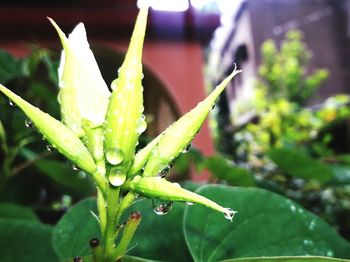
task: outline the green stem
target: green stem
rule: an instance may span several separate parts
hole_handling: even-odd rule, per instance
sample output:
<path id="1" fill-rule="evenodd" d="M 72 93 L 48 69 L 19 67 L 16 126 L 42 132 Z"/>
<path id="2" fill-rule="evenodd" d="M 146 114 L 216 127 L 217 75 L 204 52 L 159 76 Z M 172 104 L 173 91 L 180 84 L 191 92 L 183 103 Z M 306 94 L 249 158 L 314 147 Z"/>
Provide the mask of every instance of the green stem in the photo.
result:
<path id="1" fill-rule="evenodd" d="M 135 193 L 130 191 L 129 191 L 125 197 L 124 197 L 120 203 L 119 209 L 117 217 L 117 221 L 119 221 L 122 215 L 127 208 L 132 204 L 135 199 Z"/>
<path id="2" fill-rule="evenodd" d="M 104 237 L 104 255 L 107 262 L 113 261 L 112 256 L 113 249 L 115 248 L 115 233 L 117 222 L 118 224 L 117 217 L 118 213 L 119 205 L 118 206 L 119 198 L 120 188 L 109 185 L 107 189 L 107 217 L 105 230 Z"/>
<path id="3" fill-rule="evenodd" d="M 114 250 L 112 255 L 113 261 L 120 259 L 125 253 L 134 234 L 141 220 L 141 213 L 137 212 L 133 212 L 130 216 L 124 229 L 123 234 L 120 241 L 118 245 Z"/>
<path id="4" fill-rule="evenodd" d="M 106 211 L 107 208 L 106 201 L 100 189 L 98 187 L 97 190 L 97 205 L 99 213 L 99 218 L 101 234 L 103 237 L 105 234 L 106 226 L 106 222 L 107 218 Z"/>

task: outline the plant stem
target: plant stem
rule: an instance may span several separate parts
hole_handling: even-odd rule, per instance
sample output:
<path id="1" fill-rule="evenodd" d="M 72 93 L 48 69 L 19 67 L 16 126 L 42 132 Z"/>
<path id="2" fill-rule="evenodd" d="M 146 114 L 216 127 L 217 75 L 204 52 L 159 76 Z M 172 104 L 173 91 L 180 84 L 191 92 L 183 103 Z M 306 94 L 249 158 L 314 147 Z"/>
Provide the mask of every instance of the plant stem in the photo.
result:
<path id="1" fill-rule="evenodd" d="M 111 262 L 113 261 L 112 254 L 113 250 L 115 247 L 115 233 L 117 222 L 118 224 L 117 218 L 119 206 L 119 197 L 120 189 L 119 187 L 115 187 L 109 184 L 108 188 L 107 189 L 107 203 L 106 210 L 107 208 L 107 213 L 106 217 L 107 217 L 105 230 L 104 235 L 104 254 L 106 262 Z"/>
<path id="2" fill-rule="evenodd" d="M 107 216 L 106 211 L 107 207 L 105 199 L 100 189 L 98 187 L 97 189 L 97 205 L 99 213 L 99 219 L 101 234 L 103 236 L 105 235 L 106 225 Z"/>
<path id="3" fill-rule="evenodd" d="M 119 259 L 124 255 L 135 232 L 141 220 L 141 213 L 137 212 L 133 212 L 130 216 L 124 229 L 122 237 L 117 247 L 114 249 L 113 254 L 113 259 Z"/>

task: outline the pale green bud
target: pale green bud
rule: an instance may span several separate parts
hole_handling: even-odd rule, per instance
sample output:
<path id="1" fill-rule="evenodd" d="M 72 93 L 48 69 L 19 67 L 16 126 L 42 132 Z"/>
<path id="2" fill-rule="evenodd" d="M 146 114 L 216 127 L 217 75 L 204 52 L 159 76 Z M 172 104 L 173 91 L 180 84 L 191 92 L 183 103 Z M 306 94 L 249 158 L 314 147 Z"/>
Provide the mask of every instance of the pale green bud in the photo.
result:
<path id="1" fill-rule="evenodd" d="M 112 165 L 120 165 L 126 170 L 129 168 L 134 155 L 139 136 L 146 129 L 146 124 L 143 114 L 143 89 L 141 81 L 143 77 L 142 72 L 142 48 L 147 22 L 148 8 L 142 8 L 139 13 L 129 47 L 124 62 L 119 70 L 119 77 L 111 83 L 113 90 L 107 112 L 105 130 L 105 144 L 106 152 L 118 152 L 118 154 L 123 156 L 121 161 L 109 161 L 108 156 L 106 154 L 107 161 Z"/>
<path id="2" fill-rule="evenodd" d="M 182 188 L 179 184 L 170 182 L 162 178 L 158 177 L 146 177 L 136 176 L 133 180 L 124 184 L 125 187 L 145 196 L 151 198 L 173 201 L 178 201 L 196 203 L 206 206 L 210 208 L 228 215 L 229 212 L 233 212 L 232 216 L 234 215 L 234 211 L 223 207 L 208 199 L 202 196 Z"/>
<path id="3" fill-rule="evenodd" d="M 214 105 L 215 101 L 235 75 L 241 71 L 235 69 L 221 84 L 217 86 L 213 92 L 204 100 L 201 102 L 193 109 L 187 113 L 165 130 L 163 135 L 160 139 L 159 143 L 154 147 L 145 167 L 144 176 L 155 176 L 168 166 L 170 162 L 174 160 L 191 142 L 199 130 L 208 114 Z"/>
<path id="4" fill-rule="evenodd" d="M 0 91 L 3 93 L 21 109 L 33 123 L 40 133 L 42 133 L 45 139 L 55 148 L 78 167 L 90 173 L 95 173 L 96 167 L 94 160 L 85 146 L 82 142 L 72 131 L 59 121 L 37 108 L 27 102 L 2 85 L 0 85 Z"/>
<path id="5" fill-rule="evenodd" d="M 58 33 L 64 49 L 62 52 L 60 66 L 58 70 L 60 91 L 59 96 L 59 100 L 61 108 L 62 121 L 74 132 L 81 137 L 84 133 L 81 121 L 86 119 L 91 123 L 93 127 L 101 126 L 105 119 L 110 93 L 106 84 L 103 79 L 94 56 L 90 48 L 87 40 L 85 28 L 83 24 L 79 23 L 67 38 L 55 22 L 49 18 Z"/>

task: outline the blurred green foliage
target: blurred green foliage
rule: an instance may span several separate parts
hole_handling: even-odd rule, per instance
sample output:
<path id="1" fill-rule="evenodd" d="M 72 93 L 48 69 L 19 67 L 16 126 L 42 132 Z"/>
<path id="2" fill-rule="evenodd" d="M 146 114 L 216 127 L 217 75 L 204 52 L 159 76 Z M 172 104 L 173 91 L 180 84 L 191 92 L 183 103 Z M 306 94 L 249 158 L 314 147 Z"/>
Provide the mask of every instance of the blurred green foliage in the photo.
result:
<path id="1" fill-rule="evenodd" d="M 222 151 L 226 158 L 231 159 L 234 168 L 242 168 L 253 174 L 256 185 L 277 192 L 297 201 L 310 210 L 320 215 L 336 226 L 342 235 L 350 239 L 350 186 L 349 182 L 350 166 L 347 155 L 343 156 L 345 150 L 339 148 L 336 143 L 344 144 L 348 137 L 338 135 L 337 130 L 346 128 L 346 123 L 350 115 L 350 96 L 343 94 L 335 95 L 316 105 L 310 106 L 309 101 L 317 95 L 316 91 L 328 77 L 328 71 L 324 69 L 317 69 L 310 73 L 311 52 L 303 41 L 303 34 L 298 31 L 290 31 L 286 35 L 279 48 L 272 40 L 268 40 L 261 46 L 261 55 L 262 61 L 258 71 L 258 76 L 252 100 L 248 102 L 237 99 L 233 116 L 233 149 L 229 151 Z M 233 179 L 215 175 L 219 180 L 223 180 L 232 184 Z M 217 166 L 210 169 L 217 170 Z M 219 152 L 222 146 L 218 145 Z"/>

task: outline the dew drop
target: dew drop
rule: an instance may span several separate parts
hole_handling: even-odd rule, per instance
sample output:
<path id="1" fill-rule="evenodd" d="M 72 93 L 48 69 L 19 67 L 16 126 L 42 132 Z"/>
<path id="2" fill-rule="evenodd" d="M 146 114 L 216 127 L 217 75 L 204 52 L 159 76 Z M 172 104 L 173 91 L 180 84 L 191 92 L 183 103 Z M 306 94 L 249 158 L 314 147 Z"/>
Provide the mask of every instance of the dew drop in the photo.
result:
<path id="1" fill-rule="evenodd" d="M 191 202 L 186 202 L 187 207 L 188 206 L 192 206 L 196 204 L 192 202 Z"/>
<path id="2" fill-rule="evenodd" d="M 72 167 L 73 170 L 75 171 L 79 171 L 80 170 L 77 166 L 73 164 Z"/>
<path id="3" fill-rule="evenodd" d="M 237 212 L 233 210 L 230 208 L 225 208 L 224 217 L 232 222 L 232 221 L 234 217 Z"/>
<path id="4" fill-rule="evenodd" d="M 25 122 L 25 126 L 29 128 L 34 128 L 34 124 L 33 123 L 30 119 L 26 119 Z"/>
<path id="5" fill-rule="evenodd" d="M 81 170 L 77 173 L 78 178 L 81 179 L 85 179 L 86 177 L 86 172 L 85 172 Z"/>
<path id="6" fill-rule="evenodd" d="M 171 209 L 172 209 L 173 203 L 170 201 L 165 201 L 152 199 L 153 208 L 154 212 L 158 215 L 164 215 L 168 214 Z"/>
<path id="7" fill-rule="evenodd" d="M 54 147 L 51 145 L 47 145 L 46 148 L 47 150 L 52 152 L 53 150 L 54 152 Z"/>
<path id="8" fill-rule="evenodd" d="M 295 205 L 291 204 L 290 207 L 290 209 L 293 213 L 296 212 L 296 208 Z"/>
<path id="9" fill-rule="evenodd" d="M 9 105 L 15 107 L 17 106 L 10 98 L 9 101 Z"/>
<path id="10" fill-rule="evenodd" d="M 119 186 L 123 184 L 125 182 L 126 178 L 126 173 L 121 169 L 116 167 L 111 169 L 108 179 L 110 183 L 114 186 Z"/>
<path id="11" fill-rule="evenodd" d="M 332 257 L 333 255 L 334 257 L 334 252 L 331 250 L 329 250 L 326 252 L 326 256 Z"/>
<path id="12" fill-rule="evenodd" d="M 137 133 L 141 134 L 142 133 L 147 129 L 147 124 L 145 120 L 145 116 L 143 115 L 142 115 L 138 122 L 137 131 Z"/>
<path id="13" fill-rule="evenodd" d="M 312 220 L 309 225 L 308 228 L 311 232 L 312 231 L 315 229 L 316 224 L 315 220 Z"/>
<path id="14" fill-rule="evenodd" d="M 170 168 L 172 167 L 168 166 L 167 167 L 160 171 L 159 176 L 159 177 L 164 178 L 165 178 L 167 174 L 170 170 Z"/>
<path id="15" fill-rule="evenodd" d="M 190 144 L 186 145 L 187 146 L 183 149 L 182 153 L 186 153 L 190 150 L 191 146 L 191 144 Z"/>
<path id="16" fill-rule="evenodd" d="M 304 241 L 303 239 L 303 245 L 306 246 L 311 246 L 313 243 L 313 241 L 309 239 L 305 239 Z"/>
<path id="17" fill-rule="evenodd" d="M 112 165 L 117 165 L 121 163 L 124 159 L 124 153 L 121 149 L 117 148 L 109 148 L 106 154 L 106 158 L 108 162 Z"/>

